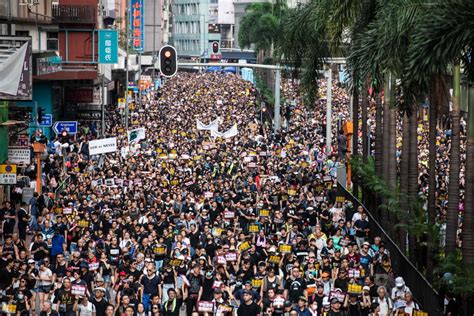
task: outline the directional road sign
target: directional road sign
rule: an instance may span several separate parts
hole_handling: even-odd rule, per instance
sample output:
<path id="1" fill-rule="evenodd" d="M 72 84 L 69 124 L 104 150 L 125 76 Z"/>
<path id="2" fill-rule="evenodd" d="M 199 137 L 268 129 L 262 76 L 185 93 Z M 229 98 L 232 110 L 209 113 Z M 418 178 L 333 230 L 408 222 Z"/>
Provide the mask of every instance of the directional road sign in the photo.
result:
<path id="1" fill-rule="evenodd" d="M 76 121 L 58 121 L 54 123 L 53 127 L 53 131 L 57 134 L 59 134 L 64 131 L 64 130 L 68 132 L 68 134 L 76 134 L 78 131 L 78 122 Z"/>
<path id="2" fill-rule="evenodd" d="M 52 114 L 43 114 L 41 123 L 40 121 L 39 124 L 39 125 L 43 127 L 51 127 L 52 123 Z"/>

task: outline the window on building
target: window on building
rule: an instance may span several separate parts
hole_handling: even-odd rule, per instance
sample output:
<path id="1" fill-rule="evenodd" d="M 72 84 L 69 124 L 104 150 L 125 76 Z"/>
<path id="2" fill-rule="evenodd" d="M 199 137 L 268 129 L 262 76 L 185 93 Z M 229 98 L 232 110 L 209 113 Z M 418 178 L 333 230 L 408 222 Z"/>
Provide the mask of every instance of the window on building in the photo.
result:
<path id="1" fill-rule="evenodd" d="M 47 50 L 57 51 L 58 49 L 58 32 L 48 32 L 47 35 Z"/>
<path id="2" fill-rule="evenodd" d="M 15 35 L 21 37 L 28 37 L 30 36 L 29 31 L 25 30 L 17 30 L 16 32 L 15 30 Z"/>

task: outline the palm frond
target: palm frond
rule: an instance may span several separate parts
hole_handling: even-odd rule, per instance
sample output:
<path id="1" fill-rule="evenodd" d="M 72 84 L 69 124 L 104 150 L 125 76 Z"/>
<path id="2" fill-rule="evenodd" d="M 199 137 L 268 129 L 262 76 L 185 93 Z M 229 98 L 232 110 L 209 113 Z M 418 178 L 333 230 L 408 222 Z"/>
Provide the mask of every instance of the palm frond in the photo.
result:
<path id="1" fill-rule="evenodd" d="M 445 73 L 447 67 L 454 59 L 461 59 L 465 62 L 464 66 L 472 73 L 473 66 L 472 59 L 467 55 L 469 48 L 474 46 L 474 38 L 472 30 L 474 30 L 474 1 L 470 0 L 443 0 L 437 5 L 433 5 L 426 18 L 414 31 L 409 51 L 409 58 L 406 72 L 408 80 L 412 81 L 416 84 L 428 86 L 431 74 Z"/>

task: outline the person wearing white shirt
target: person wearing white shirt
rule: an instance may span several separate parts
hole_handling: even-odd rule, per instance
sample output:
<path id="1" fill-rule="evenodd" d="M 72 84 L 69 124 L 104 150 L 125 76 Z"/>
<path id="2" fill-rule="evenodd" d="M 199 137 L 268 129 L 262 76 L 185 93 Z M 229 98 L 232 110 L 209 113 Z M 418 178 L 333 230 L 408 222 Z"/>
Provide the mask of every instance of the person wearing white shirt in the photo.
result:
<path id="1" fill-rule="evenodd" d="M 379 307 L 380 310 L 378 315 L 381 316 L 390 316 L 393 309 L 393 305 L 392 301 L 386 294 L 386 290 L 385 286 L 380 286 L 377 291 L 378 295 L 378 297 L 374 298 L 373 303 L 378 303 Z"/>
<path id="2" fill-rule="evenodd" d="M 96 312 L 95 305 L 88 300 L 87 296 L 82 296 L 81 298 L 80 296 L 80 301 L 78 305 L 78 316 L 96 316 Z"/>

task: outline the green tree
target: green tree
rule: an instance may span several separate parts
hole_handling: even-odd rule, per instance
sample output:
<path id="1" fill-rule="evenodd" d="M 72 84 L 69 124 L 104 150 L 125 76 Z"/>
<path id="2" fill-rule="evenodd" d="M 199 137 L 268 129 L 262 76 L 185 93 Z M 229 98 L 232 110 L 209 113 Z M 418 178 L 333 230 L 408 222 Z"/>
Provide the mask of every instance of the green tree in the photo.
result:
<path id="1" fill-rule="evenodd" d="M 243 48 L 246 47 L 250 47 L 253 43 L 257 51 L 266 50 L 270 50 L 278 35 L 278 31 L 280 27 L 280 20 L 286 9 L 284 3 L 278 2 L 274 5 L 265 1 L 264 3 L 254 3 L 249 5 L 246 9 L 246 13 L 241 21 L 238 37 L 239 46 Z"/>
<path id="2" fill-rule="evenodd" d="M 462 62 L 466 79 L 470 82 L 474 81 L 474 68 L 472 57 L 474 41 L 474 2 L 469 0 L 445 0 L 432 7 L 428 14 L 428 18 L 414 30 L 414 34 L 409 51 L 410 61 L 406 70 L 407 81 L 411 81 L 411 85 L 428 85 L 431 74 L 441 74 L 446 73 L 448 67 L 452 66 L 454 78 L 458 81 L 458 61 Z M 466 168 L 466 196 L 463 226 L 463 233 L 462 256 L 463 262 L 466 267 L 474 263 L 474 207 L 473 203 L 474 189 L 474 174 L 473 170 L 474 156 L 474 123 L 471 119 L 468 123 L 468 134 Z M 447 246 L 446 250 L 451 254 L 456 235 L 458 212 L 458 208 L 452 203 L 452 209 L 448 210 Z M 455 91 L 455 97 L 453 101 L 453 130 L 451 154 L 452 158 L 459 157 L 459 144 L 455 138 L 460 137 L 458 132 L 456 136 L 455 129 L 457 129 L 457 87 L 453 87 Z M 459 200 L 458 191 L 453 188 L 448 188 L 448 199 Z M 451 161 L 450 173 L 457 173 L 459 161 Z M 450 180 L 449 186 L 460 187 L 455 175 Z M 472 100 L 469 104 L 470 119 L 474 108 Z M 459 82 L 452 82 L 457 85 Z"/>

